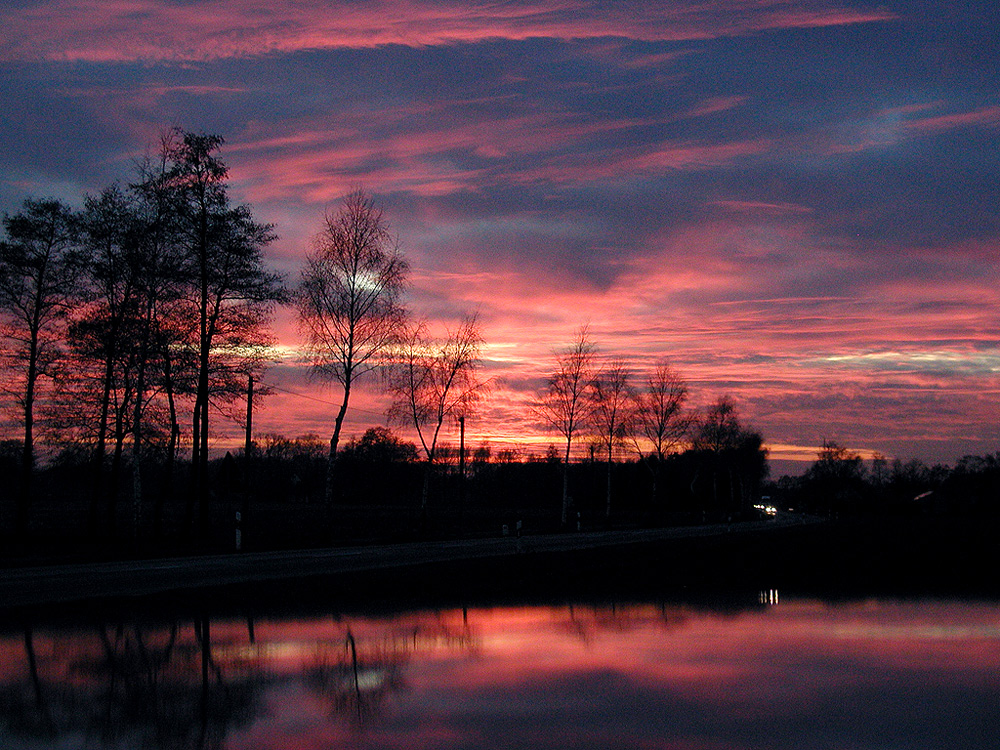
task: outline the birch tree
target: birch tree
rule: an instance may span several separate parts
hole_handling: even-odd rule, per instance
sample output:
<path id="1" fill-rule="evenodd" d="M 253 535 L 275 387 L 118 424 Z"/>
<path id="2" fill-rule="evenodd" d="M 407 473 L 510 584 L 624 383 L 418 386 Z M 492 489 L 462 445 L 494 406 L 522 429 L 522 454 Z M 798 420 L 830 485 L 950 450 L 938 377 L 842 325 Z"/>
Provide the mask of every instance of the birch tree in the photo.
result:
<path id="1" fill-rule="evenodd" d="M 422 513 L 427 511 L 430 478 L 438 453 L 441 430 L 447 421 L 468 415 L 474 406 L 484 398 L 490 385 L 479 377 L 483 340 L 476 316 L 469 316 L 455 329 L 449 331 L 443 340 L 435 341 L 428 336 L 426 322 L 409 325 L 397 352 L 390 378 L 390 385 L 394 398 L 390 411 L 391 418 L 414 427 L 426 460 L 426 468 L 421 501 Z"/>
<path id="2" fill-rule="evenodd" d="M 407 317 L 400 301 L 406 286 L 408 265 L 389 231 L 382 212 L 362 190 L 356 190 L 347 196 L 336 213 L 326 212 L 323 229 L 315 239 L 313 248 L 307 256 L 298 287 L 297 300 L 300 328 L 304 336 L 313 374 L 323 380 L 340 384 L 342 396 L 329 445 L 325 489 L 326 503 L 332 505 L 334 494 L 334 473 L 339 442 L 353 387 L 363 377 L 383 365 L 391 348 L 401 340 Z"/>
<path id="3" fill-rule="evenodd" d="M 565 441 L 563 472 L 561 515 L 561 524 L 565 527 L 568 521 L 569 505 L 569 466 L 573 441 L 585 426 L 588 414 L 587 392 L 593 377 L 593 362 L 596 352 L 596 346 L 590 338 L 589 329 L 585 326 L 579 330 L 575 343 L 556 355 L 556 367 L 547 380 L 546 388 L 536 405 L 535 411 L 554 430 L 560 434 Z"/>
<path id="4" fill-rule="evenodd" d="M 616 359 L 601 370 L 592 380 L 590 387 L 591 417 L 598 437 L 600 446 L 605 449 L 607 473 L 605 519 L 610 520 L 612 503 L 612 483 L 614 450 L 624 442 L 631 420 L 631 372 L 624 360 Z"/>

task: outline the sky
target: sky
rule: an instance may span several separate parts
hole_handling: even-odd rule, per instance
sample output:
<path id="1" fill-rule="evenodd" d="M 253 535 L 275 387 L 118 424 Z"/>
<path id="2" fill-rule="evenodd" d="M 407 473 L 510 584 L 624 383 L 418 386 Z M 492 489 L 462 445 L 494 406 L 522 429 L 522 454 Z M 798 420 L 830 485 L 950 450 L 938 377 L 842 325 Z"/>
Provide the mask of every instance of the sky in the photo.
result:
<path id="1" fill-rule="evenodd" d="M 997 450 L 1000 439 L 1000 21 L 992 2 L 709 0 L 667 2 L 382 0 L 175 0 L 7 0 L 0 13 L 0 212 L 15 212 L 25 197 L 58 197 L 79 206 L 83 194 L 128 177 L 133 165 L 169 126 L 223 135 L 233 199 L 251 204 L 258 219 L 274 223 L 278 236 L 268 260 L 293 282 L 324 213 L 356 186 L 375 196 L 412 266 L 410 309 L 442 329 L 477 311 L 486 342 L 483 373 L 496 379 L 492 400 L 469 428 L 471 443 L 544 445 L 559 441 L 528 410 L 560 350 L 587 324 L 603 356 L 626 358 L 640 380 L 655 362 L 666 358 L 688 382 L 694 407 L 731 395 L 744 422 L 761 431 L 782 468 L 814 458 L 816 446 L 829 439 L 855 450 L 935 462 Z M 277 388 L 256 417 L 257 432 L 330 434 L 338 391 L 307 379 L 293 313 L 283 311 L 275 322 L 282 358 L 264 378 Z M 384 422 L 385 398 L 373 382 L 353 400 L 347 435 Z"/>

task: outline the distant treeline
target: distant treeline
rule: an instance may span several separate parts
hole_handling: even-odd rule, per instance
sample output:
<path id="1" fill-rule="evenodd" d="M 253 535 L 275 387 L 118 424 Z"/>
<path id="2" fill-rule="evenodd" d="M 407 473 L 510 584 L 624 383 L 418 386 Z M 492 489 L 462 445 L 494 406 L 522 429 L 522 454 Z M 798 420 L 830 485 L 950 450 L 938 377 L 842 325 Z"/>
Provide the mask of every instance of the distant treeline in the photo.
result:
<path id="1" fill-rule="evenodd" d="M 801 477 L 783 477 L 768 486 L 772 501 L 783 508 L 834 517 L 940 515 L 971 517 L 1000 516 L 1000 453 L 981 456 L 964 456 L 953 466 L 936 464 L 930 466 L 918 460 L 890 460 L 879 454 L 867 462 L 858 454 L 834 442 L 826 442 L 818 453 L 817 459 Z"/>
<path id="2" fill-rule="evenodd" d="M 494 449 L 486 442 L 468 450 L 464 463 L 456 446 L 443 445 L 428 487 L 433 501 L 425 507 L 422 502 L 428 475 L 426 462 L 415 445 L 380 426 L 346 442 L 338 452 L 336 492 L 332 508 L 325 501 L 328 442 L 313 434 L 292 439 L 269 433 L 254 443 L 249 460 L 242 450 L 210 462 L 208 476 L 210 498 L 207 534 L 191 536 L 183 492 L 167 484 L 165 455 L 149 451 L 143 471 L 150 485 L 138 550 L 133 548 L 132 508 L 127 502 L 106 511 L 96 537 L 87 534 L 87 499 L 77 491 L 92 481 L 91 445 L 68 446 L 36 471 L 36 508 L 29 530 L 11 546 L 20 550 L 83 549 L 98 554 L 161 552 L 201 549 L 232 550 L 239 512 L 244 549 L 263 549 L 337 543 L 404 540 L 475 535 L 530 533 L 717 522 L 750 516 L 760 499 L 767 466 L 763 453 L 752 444 L 718 452 L 690 449 L 666 458 L 654 473 L 646 460 L 615 459 L 609 467 L 598 453 L 567 465 L 554 445 L 539 455 L 509 448 Z M 17 441 L 0 442 L 0 472 L 16 471 L 19 454 Z M 561 523 L 561 489 L 566 476 L 572 491 L 568 507 L 568 526 Z M 613 481 L 616 503 L 609 516 L 606 499 L 608 477 Z M 127 455 L 119 492 L 127 496 L 129 484 Z M 182 473 L 189 465 L 184 459 L 173 468 Z"/>

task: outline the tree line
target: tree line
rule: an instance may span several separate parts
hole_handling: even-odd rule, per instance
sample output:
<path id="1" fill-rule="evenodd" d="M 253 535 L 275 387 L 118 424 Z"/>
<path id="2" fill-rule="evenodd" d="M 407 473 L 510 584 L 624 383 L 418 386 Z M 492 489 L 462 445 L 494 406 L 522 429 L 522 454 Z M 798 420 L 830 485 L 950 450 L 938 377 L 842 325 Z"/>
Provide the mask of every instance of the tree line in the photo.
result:
<path id="1" fill-rule="evenodd" d="M 1000 454 L 965 455 L 952 466 L 940 464 L 929 465 L 919 460 L 890 459 L 877 452 L 866 461 L 860 454 L 835 441 L 824 441 L 813 463 L 801 476 L 782 478 L 773 483 L 772 491 L 774 502 L 785 508 L 831 517 L 846 518 L 870 516 L 911 516 L 920 515 L 966 517 L 996 516 L 1000 510 L 996 500 L 1000 493 Z"/>
<path id="2" fill-rule="evenodd" d="M 26 199 L 20 212 L 3 220 L 6 238 L 0 245 L 0 304 L 4 325 L 5 388 L 17 405 L 24 429 L 14 527 L 25 529 L 32 500 L 32 479 L 36 458 L 35 431 L 39 396 L 47 396 L 46 432 L 56 442 L 71 441 L 90 446 L 93 469 L 88 525 L 94 530 L 103 511 L 113 524 L 125 449 L 129 450 L 134 525 L 137 534 L 144 506 L 143 468 L 150 450 L 162 454 L 167 488 L 172 484 L 182 428 L 181 399 L 190 406 L 191 469 L 186 513 L 193 518 L 196 502 L 202 522 L 207 517 L 209 428 L 213 412 L 229 408 L 243 394 L 247 378 L 263 369 L 272 339 L 267 326 L 276 305 L 288 299 L 282 279 L 264 265 L 264 250 L 275 238 L 273 226 L 256 221 L 250 206 L 232 203 L 227 187 L 228 169 L 218 156 L 222 138 L 171 130 L 162 137 L 155 153 L 137 164 L 130 183 L 113 185 L 85 198 L 82 210 L 74 210 L 57 200 Z"/>
<path id="3" fill-rule="evenodd" d="M 569 466 L 575 440 L 588 437 L 590 451 L 602 453 L 606 466 L 605 518 L 611 519 L 615 454 L 633 453 L 651 473 L 651 506 L 665 505 L 669 500 L 662 498 L 661 475 L 668 458 L 682 449 L 699 458 L 692 485 L 700 479 L 711 484 L 712 507 L 720 508 L 720 491 L 729 495 L 721 504 L 733 513 L 748 511 L 760 492 L 761 483 L 767 476 L 766 452 L 761 434 L 741 423 L 732 399 L 721 396 L 701 414 L 687 408 L 689 388 L 678 372 L 665 361 L 660 361 L 645 378 L 639 379 L 625 359 L 614 357 L 600 362 L 598 348 L 587 327 L 581 328 L 573 344 L 556 355 L 555 366 L 535 407 L 536 414 L 565 441 L 563 453 L 561 524 L 568 524 L 571 505 Z"/>
<path id="4" fill-rule="evenodd" d="M 426 514 L 432 480 L 446 448 L 441 435 L 456 424 L 460 427 L 459 472 L 465 477 L 465 422 L 489 394 L 493 384 L 481 374 L 483 337 L 477 316 L 471 313 L 439 337 L 403 304 L 411 268 L 382 211 L 363 190 L 356 190 L 328 212 L 293 284 L 267 267 L 264 251 L 276 238 L 274 226 L 258 221 L 250 206 L 231 201 L 227 167 L 219 155 L 223 138 L 173 129 L 136 165 L 129 179 L 86 197 L 78 210 L 57 200 L 28 198 L 18 213 L 4 217 L 0 249 L 0 313 L 3 323 L 4 396 L 15 405 L 23 427 L 15 497 L 14 529 L 25 530 L 31 512 L 39 430 L 48 444 L 66 446 L 90 467 L 89 478 L 73 491 L 88 498 L 87 528 L 94 534 L 104 522 L 114 531 L 121 495 L 130 497 L 132 534 L 137 538 L 152 499 L 152 527 L 159 532 L 164 502 L 183 486 L 185 529 L 206 528 L 212 484 L 209 468 L 210 422 L 220 415 L 241 420 L 242 405 L 269 362 L 273 337 L 269 326 L 278 305 L 294 304 L 312 376 L 338 386 L 341 397 L 325 452 L 324 501 L 329 509 L 337 494 L 343 424 L 358 382 L 379 375 L 389 398 L 388 419 L 417 436 L 413 448 L 424 464 L 420 508 Z M 588 437 L 607 462 L 605 516 L 612 514 L 614 458 L 631 449 L 651 474 L 653 503 L 664 493 L 659 479 L 667 458 L 683 447 L 701 456 L 694 481 L 711 486 L 713 499 L 728 494 L 732 509 L 746 509 L 767 471 L 761 435 L 741 425 L 730 399 L 719 399 L 700 420 L 685 409 L 688 389 L 678 374 L 663 362 L 641 384 L 623 359 L 599 363 L 597 349 L 585 327 L 571 347 L 559 353 L 533 412 L 564 441 L 560 522 L 566 527 L 572 507 L 569 466 L 574 443 Z M 245 461 L 259 451 L 251 438 L 248 405 Z"/>

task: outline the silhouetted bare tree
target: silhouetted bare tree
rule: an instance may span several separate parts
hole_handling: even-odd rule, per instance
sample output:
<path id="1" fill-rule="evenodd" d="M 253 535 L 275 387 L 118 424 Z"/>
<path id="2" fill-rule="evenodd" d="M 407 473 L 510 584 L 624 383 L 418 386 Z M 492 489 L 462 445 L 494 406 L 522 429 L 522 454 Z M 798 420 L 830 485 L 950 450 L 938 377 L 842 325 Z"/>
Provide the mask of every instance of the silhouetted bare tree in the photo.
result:
<path id="1" fill-rule="evenodd" d="M 324 228 L 316 238 L 301 275 L 297 298 L 300 327 L 305 336 L 313 373 L 324 380 L 339 383 L 342 388 L 342 398 L 330 441 L 325 496 L 328 505 L 333 502 L 335 463 L 340 436 L 353 385 L 362 377 L 382 365 L 391 347 L 399 341 L 406 323 L 406 314 L 399 301 L 405 288 L 408 265 L 388 231 L 382 212 L 361 189 L 347 195 L 337 213 L 328 212 L 324 218 Z"/>
<path id="2" fill-rule="evenodd" d="M 629 431 L 632 419 L 631 408 L 633 404 L 631 384 L 631 371 L 623 359 L 615 359 L 599 371 L 592 379 L 589 390 L 591 417 L 601 446 L 606 452 L 607 480 L 605 514 L 606 519 L 610 519 L 612 503 L 612 482 L 614 449 L 622 445 Z"/>
<path id="3" fill-rule="evenodd" d="M 712 490 L 713 504 L 719 507 L 719 477 L 724 474 L 728 480 L 729 502 L 724 505 L 730 510 L 747 510 L 752 495 L 758 491 L 760 483 L 767 473 L 766 450 L 763 446 L 763 438 L 758 432 L 744 428 L 739 419 L 733 401 L 727 396 L 722 396 L 709 407 L 695 434 L 692 447 L 706 456 L 712 476 Z"/>
<path id="4" fill-rule="evenodd" d="M 264 268 L 262 250 L 276 238 L 270 225 L 256 223 L 248 205 L 230 206 L 227 190 L 228 168 L 216 155 L 224 140 L 220 136 L 188 133 L 176 129 L 163 141 L 164 183 L 175 190 L 175 208 L 185 256 L 191 318 L 197 322 L 193 343 L 198 362 L 193 421 L 193 443 L 192 458 L 195 493 L 199 502 L 202 530 L 207 522 L 207 486 L 209 411 L 213 399 L 225 401 L 241 395 L 247 374 L 261 369 L 271 339 L 267 326 L 275 304 L 285 299 L 280 277 Z"/>
<path id="5" fill-rule="evenodd" d="M 139 235 L 135 213 L 130 200 L 116 184 L 85 200 L 85 207 L 81 217 L 81 243 L 87 259 L 85 276 L 87 303 L 75 317 L 69 332 L 69 342 L 80 363 L 77 372 L 85 375 L 88 363 L 95 366 L 98 410 L 93 457 L 94 473 L 88 524 L 92 533 L 96 528 L 98 503 L 102 493 L 106 447 L 113 400 L 122 405 L 120 394 L 127 376 L 122 370 L 135 359 L 123 343 L 126 327 L 134 321 L 138 307 L 137 297 L 138 279 L 130 259 L 133 244 Z M 84 401 L 89 408 L 93 403 L 87 398 L 81 399 L 81 384 L 69 389 L 69 403 Z M 116 411 L 119 418 L 124 416 L 120 407 Z M 113 485 L 111 490 L 112 496 L 118 488 Z"/>
<path id="6" fill-rule="evenodd" d="M 24 429 L 20 491 L 15 524 L 18 529 L 23 529 L 27 523 L 31 494 L 31 480 L 34 463 L 34 438 L 35 404 L 40 378 L 51 375 L 55 361 L 60 352 L 69 308 L 79 291 L 80 254 L 76 245 L 77 219 L 74 213 L 59 201 L 27 199 L 19 213 L 4 218 L 3 223 L 7 239 L 0 243 L 0 313 L 3 317 L 4 334 L 13 368 L 20 382 L 17 389 Z"/>
<path id="7" fill-rule="evenodd" d="M 593 376 L 592 366 L 597 346 L 591 341 L 588 328 L 584 326 L 579 331 L 575 342 L 566 350 L 557 354 L 555 371 L 549 376 L 546 389 L 534 408 L 537 414 L 565 439 L 566 443 L 563 466 L 563 476 L 561 522 L 564 527 L 568 523 L 569 501 L 569 465 L 573 440 L 580 432 L 586 422 L 588 402 L 587 391 Z"/>
<path id="8" fill-rule="evenodd" d="M 438 439 L 445 421 L 470 412 L 471 408 L 486 396 L 490 384 L 480 379 L 479 371 L 483 341 L 477 317 L 469 316 L 442 341 L 435 342 L 428 337 L 426 323 L 412 324 L 407 327 L 390 374 L 390 387 L 394 398 L 389 414 L 396 421 L 414 426 L 427 463 L 421 505 L 422 511 L 426 511 L 430 479 L 439 446 Z"/>
<path id="9" fill-rule="evenodd" d="M 832 514 L 853 508 L 862 495 L 865 482 L 865 467 L 861 455 L 835 442 L 823 439 L 821 448 L 817 453 L 817 459 L 809 468 L 801 478 L 802 485 L 808 489 L 810 494 L 809 503 L 812 509 Z"/>
<path id="10" fill-rule="evenodd" d="M 665 362 L 659 362 L 646 380 L 643 388 L 634 392 L 632 436 L 637 451 L 652 474 L 652 502 L 656 505 L 661 470 L 666 457 L 679 447 L 689 430 L 693 418 L 683 410 L 688 394 L 687 386 L 678 373 Z"/>
<path id="11" fill-rule="evenodd" d="M 176 190 L 165 181 L 165 151 L 158 162 L 149 160 L 139 168 L 139 182 L 124 192 L 116 185 L 86 199 L 81 221 L 81 245 L 86 255 L 87 304 L 78 311 L 70 331 L 70 342 L 78 360 L 101 369 L 94 455 L 95 477 L 90 515 L 91 529 L 96 519 L 96 501 L 99 496 L 110 416 L 114 417 L 115 450 L 109 504 L 109 520 L 114 524 L 118 469 L 125 435 L 132 435 L 133 530 L 137 535 L 142 517 L 142 470 L 147 408 L 162 384 L 168 348 L 182 341 L 185 335 L 176 330 L 179 317 L 168 315 L 179 303 L 183 281 L 183 259 L 176 225 L 177 213 L 172 203 Z"/>

